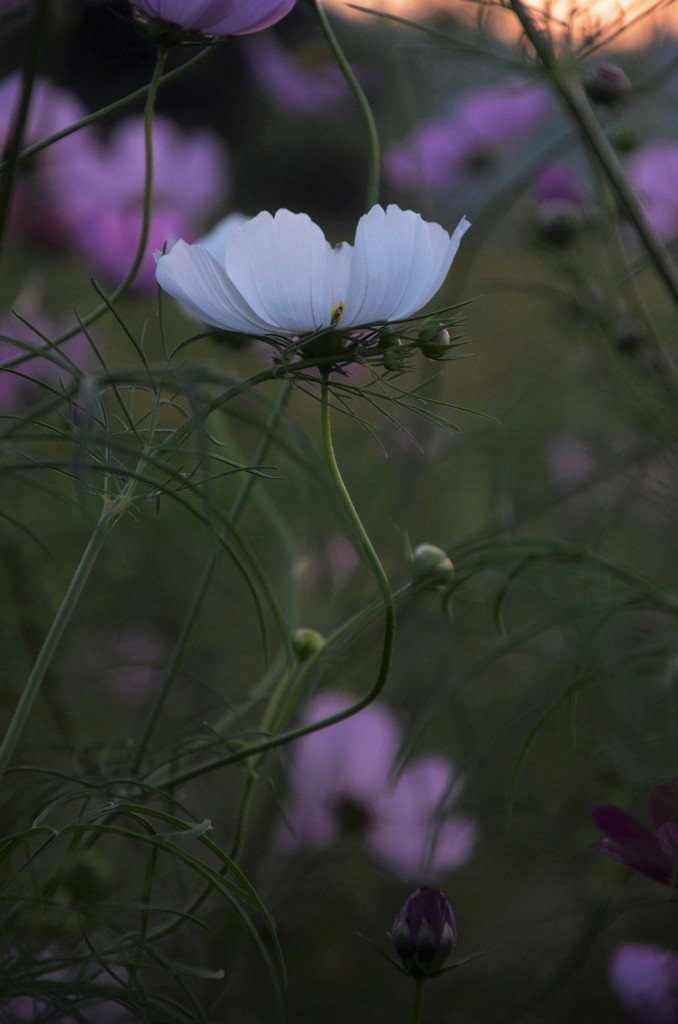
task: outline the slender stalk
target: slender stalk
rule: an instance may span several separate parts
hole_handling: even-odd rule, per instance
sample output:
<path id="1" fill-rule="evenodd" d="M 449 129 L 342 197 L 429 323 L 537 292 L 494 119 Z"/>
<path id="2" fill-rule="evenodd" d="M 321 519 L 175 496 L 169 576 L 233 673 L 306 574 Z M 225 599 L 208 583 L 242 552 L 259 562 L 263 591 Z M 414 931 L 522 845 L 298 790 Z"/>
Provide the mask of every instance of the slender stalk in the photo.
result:
<path id="1" fill-rule="evenodd" d="M 415 994 L 413 1006 L 413 1011 L 411 1019 L 411 1024 L 420 1024 L 421 1016 L 421 1011 L 423 996 L 424 979 L 415 979 Z"/>
<path id="2" fill-rule="evenodd" d="M 51 0 L 35 0 L 33 7 L 33 14 L 28 34 L 29 45 L 22 73 L 22 88 L 20 100 L 15 119 L 4 157 L 3 172 L 0 178 L 0 254 L 2 250 L 8 222 L 22 141 L 28 121 L 35 82 L 49 23 L 49 10 Z"/>
<path id="3" fill-rule="evenodd" d="M 321 0 L 309 0 L 332 52 L 345 78 L 359 105 L 367 130 L 369 146 L 368 181 L 366 200 L 367 211 L 378 202 L 380 174 L 380 144 L 375 120 L 367 98 L 348 62 L 322 6 Z"/>
<path id="4" fill-rule="evenodd" d="M 31 710 L 58 645 L 73 615 L 85 585 L 109 534 L 119 517 L 119 503 L 113 502 L 103 511 L 78 564 L 59 608 L 40 650 L 0 745 L 0 777 L 7 768 L 22 734 Z"/>
<path id="5" fill-rule="evenodd" d="M 649 221 L 642 206 L 625 173 L 615 151 L 601 127 L 588 100 L 579 76 L 561 63 L 547 34 L 538 29 L 529 11 L 521 0 L 508 0 L 527 37 L 549 75 L 550 79 L 578 125 L 640 237 L 650 260 L 675 303 L 678 305 L 678 271 L 661 239 Z M 672 360 L 665 354 L 674 374 L 678 375 Z"/>

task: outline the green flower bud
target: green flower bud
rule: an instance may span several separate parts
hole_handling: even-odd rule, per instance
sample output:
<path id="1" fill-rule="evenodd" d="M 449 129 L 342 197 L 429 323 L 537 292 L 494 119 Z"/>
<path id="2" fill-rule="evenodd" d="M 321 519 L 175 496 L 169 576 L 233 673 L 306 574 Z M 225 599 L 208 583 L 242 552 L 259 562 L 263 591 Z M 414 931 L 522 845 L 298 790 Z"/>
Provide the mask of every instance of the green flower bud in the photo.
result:
<path id="1" fill-rule="evenodd" d="M 416 890 L 407 900 L 396 917 L 391 935 L 394 948 L 401 960 L 403 971 L 419 981 L 440 973 L 457 939 L 456 921 L 451 907 L 443 892 L 427 887 Z"/>
<path id="2" fill-rule="evenodd" d="M 318 631 L 308 628 L 299 628 L 294 633 L 292 637 L 292 648 L 297 659 L 302 662 L 306 661 L 324 646 L 326 641 L 323 635 Z"/>
<path id="3" fill-rule="evenodd" d="M 451 341 L 449 332 L 441 322 L 432 320 L 425 322 L 420 331 L 418 337 L 419 348 L 427 358 L 438 359 L 445 357 L 448 353 L 451 346 Z"/>
<path id="4" fill-rule="evenodd" d="M 423 588 L 434 590 L 443 589 L 452 579 L 454 575 L 454 564 L 442 548 L 425 543 L 417 546 L 413 554 L 411 565 L 413 578 L 416 583 Z"/>

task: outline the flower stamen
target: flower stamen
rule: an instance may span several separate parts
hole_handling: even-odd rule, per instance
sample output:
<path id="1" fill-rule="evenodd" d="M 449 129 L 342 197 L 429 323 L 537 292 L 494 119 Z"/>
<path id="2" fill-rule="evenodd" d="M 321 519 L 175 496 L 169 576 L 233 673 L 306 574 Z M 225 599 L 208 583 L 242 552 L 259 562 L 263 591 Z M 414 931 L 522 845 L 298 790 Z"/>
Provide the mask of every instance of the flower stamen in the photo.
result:
<path id="1" fill-rule="evenodd" d="M 340 300 L 332 306 L 331 320 L 331 326 L 336 326 L 340 321 L 343 315 L 345 306 L 344 301 Z"/>

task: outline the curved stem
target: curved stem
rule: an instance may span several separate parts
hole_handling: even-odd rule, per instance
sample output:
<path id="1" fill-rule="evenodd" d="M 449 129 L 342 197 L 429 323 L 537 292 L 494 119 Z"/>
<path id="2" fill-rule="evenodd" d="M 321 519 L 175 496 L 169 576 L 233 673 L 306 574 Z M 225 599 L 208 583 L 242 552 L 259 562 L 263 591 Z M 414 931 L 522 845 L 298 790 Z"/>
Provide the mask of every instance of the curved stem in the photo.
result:
<path id="1" fill-rule="evenodd" d="M 368 184 L 366 198 L 366 209 L 368 210 L 378 202 L 380 174 L 380 147 L 376 123 L 368 100 L 346 58 L 321 4 L 321 0 L 309 0 L 319 22 L 324 35 L 345 78 L 359 105 L 368 134 L 369 146 Z"/>
<path id="2" fill-rule="evenodd" d="M 111 502 L 103 512 L 87 545 L 37 657 L 0 745 L 0 777 L 7 768 L 19 741 L 34 702 L 58 645 L 72 617 L 84 587 L 112 528 L 118 520 L 120 510 L 117 502 Z"/>
<path id="3" fill-rule="evenodd" d="M 11 205 L 22 140 L 28 121 L 32 97 L 39 64 L 48 29 L 50 0 L 36 0 L 33 10 L 33 16 L 28 35 L 29 47 L 22 73 L 22 89 L 18 108 L 2 166 L 3 170 L 0 179 L 0 252 L 2 251 Z"/>

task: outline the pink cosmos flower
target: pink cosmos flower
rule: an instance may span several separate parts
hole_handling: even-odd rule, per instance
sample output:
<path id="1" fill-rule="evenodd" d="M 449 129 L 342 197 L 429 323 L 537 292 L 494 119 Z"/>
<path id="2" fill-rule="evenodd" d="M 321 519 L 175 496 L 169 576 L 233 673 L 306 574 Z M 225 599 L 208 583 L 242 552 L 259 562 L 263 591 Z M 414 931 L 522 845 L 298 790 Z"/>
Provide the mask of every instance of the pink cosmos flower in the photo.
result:
<path id="1" fill-rule="evenodd" d="M 121 120 L 104 142 L 91 132 L 82 134 L 78 148 L 49 162 L 47 187 L 61 223 L 72 242 L 108 279 L 119 280 L 127 273 L 137 249 L 142 227 L 145 156 L 143 117 Z M 196 238 L 204 217 L 225 199 L 230 184 L 226 154 L 220 140 L 208 129 L 185 132 L 169 120 L 156 118 L 153 129 L 154 167 L 153 203 L 148 248 L 136 285 L 142 288 L 153 288 L 155 281 L 154 250 L 183 238 Z"/>
<path id="2" fill-rule="evenodd" d="M 287 15 L 294 5 L 295 0 L 134 0 L 134 7 L 154 17 L 189 31 L 194 31 L 213 36 L 239 35 L 260 31 L 269 27 Z"/>
<path id="3" fill-rule="evenodd" d="M 646 944 L 625 944 L 616 951 L 610 965 L 610 982 L 619 1002 L 637 1024 L 675 1024 L 678 1019 L 678 955 L 674 952 Z"/>
<path id="4" fill-rule="evenodd" d="M 535 201 L 539 204 L 557 202 L 569 204 L 576 207 L 580 207 L 584 205 L 590 200 L 591 190 L 587 181 L 580 175 L 565 164 L 555 162 L 543 166 L 536 175 L 532 183 L 532 191 Z"/>
<path id="5" fill-rule="evenodd" d="M 629 178 L 643 204 L 646 215 L 658 234 L 665 239 L 672 239 L 678 235 L 678 191 L 675 186 L 678 179 L 678 142 L 658 141 L 642 147 L 629 159 L 627 167 Z"/>
<path id="6" fill-rule="evenodd" d="M 549 473 L 553 481 L 557 486 L 566 490 L 583 483 L 594 475 L 596 468 L 596 462 L 584 441 L 572 434 L 564 432 L 553 437 L 548 444 L 546 455 Z"/>
<path id="7" fill-rule="evenodd" d="M 94 974 L 65 967 L 50 968 L 51 961 L 45 959 L 43 971 L 41 958 L 30 966 L 36 971 L 33 982 L 26 986 L 31 993 L 17 996 L 4 1001 L 0 1007 L 0 1021 L 4 1024 L 35 1024 L 48 1021 L 57 1024 L 134 1024 L 140 1019 L 120 1001 L 94 996 L 78 996 L 69 991 L 70 985 L 76 990 L 79 983 L 84 983 L 86 990 L 98 985 L 106 989 L 118 989 L 125 984 L 127 973 L 124 968 L 115 967 L 109 972 L 101 970 Z M 14 965 L 3 965 L 3 973 L 10 978 L 15 969 Z"/>
<path id="8" fill-rule="evenodd" d="M 606 837 L 598 846 L 603 853 L 663 884 L 675 887 L 678 882 L 678 777 L 667 783 L 659 786 L 653 792 L 650 799 L 650 815 L 655 831 L 651 831 L 622 809 L 614 805 L 594 805 L 593 816 L 596 823 Z"/>
<path id="9" fill-rule="evenodd" d="M 460 98 L 446 115 L 426 122 L 404 142 L 393 144 L 385 154 L 385 170 L 392 183 L 403 188 L 419 184 L 432 189 L 450 189 L 469 171 L 484 166 L 507 148 L 529 135 L 552 110 L 551 96 L 543 86 L 529 84 L 519 78 L 511 78 L 493 86 L 467 93 Z"/>
<path id="10" fill-rule="evenodd" d="M 461 792 L 461 783 L 454 779 L 453 765 L 445 758 L 434 755 L 420 757 L 410 762 L 396 775 L 396 760 L 402 737 L 395 716 L 382 705 L 371 705 L 352 718 L 302 738 L 295 746 L 289 775 L 290 795 L 281 837 L 281 846 L 290 851 L 325 849 L 348 835 L 362 840 L 371 854 L 405 880 L 440 874 L 463 865 L 470 859 L 476 839 L 476 824 L 469 817 L 450 814 L 450 806 Z M 303 723 L 316 722 L 347 707 L 351 701 L 347 694 L 331 693 L 315 699 L 306 710 Z"/>
<path id="11" fill-rule="evenodd" d="M 313 64 L 304 62 L 302 58 L 288 50 L 270 33 L 246 41 L 245 50 L 255 81 L 273 102 L 281 107 L 298 114 L 320 113 L 324 116 L 330 110 L 334 110 L 346 101 L 350 94 L 346 81 L 337 65 L 332 63 Z"/>

